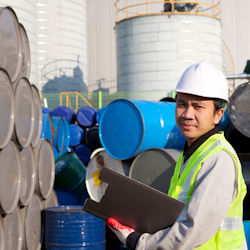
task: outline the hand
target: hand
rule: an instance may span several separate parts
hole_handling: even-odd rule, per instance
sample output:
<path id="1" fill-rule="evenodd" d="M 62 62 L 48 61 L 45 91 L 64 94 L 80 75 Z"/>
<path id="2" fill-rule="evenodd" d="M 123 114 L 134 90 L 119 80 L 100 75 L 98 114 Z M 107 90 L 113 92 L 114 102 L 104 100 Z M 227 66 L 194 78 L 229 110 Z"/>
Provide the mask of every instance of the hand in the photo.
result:
<path id="1" fill-rule="evenodd" d="M 116 235 L 121 242 L 125 245 L 126 245 L 126 240 L 129 234 L 135 231 L 134 229 L 127 226 L 121 224 L 116 220 L 113 218 L 108 218 L 107 222 L 106 223 L 109 227 Z"/>

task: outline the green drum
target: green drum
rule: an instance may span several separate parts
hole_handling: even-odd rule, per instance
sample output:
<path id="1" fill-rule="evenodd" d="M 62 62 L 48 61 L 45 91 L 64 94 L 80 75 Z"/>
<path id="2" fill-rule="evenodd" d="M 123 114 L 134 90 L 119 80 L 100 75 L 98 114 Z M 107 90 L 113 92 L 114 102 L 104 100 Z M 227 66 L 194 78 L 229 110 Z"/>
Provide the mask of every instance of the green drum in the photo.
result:
<path id="1" fill-rule="evenodd" d="M 67 152 L 56 159 L 55 170 L 55 187 L 63 189 L 73 193 L 77 195 L 77 196 L 81 196 L 83 192 L 84 192 L 86 188 L 85 184 L 86 172 L 86 168 L 74 152 Z"/>

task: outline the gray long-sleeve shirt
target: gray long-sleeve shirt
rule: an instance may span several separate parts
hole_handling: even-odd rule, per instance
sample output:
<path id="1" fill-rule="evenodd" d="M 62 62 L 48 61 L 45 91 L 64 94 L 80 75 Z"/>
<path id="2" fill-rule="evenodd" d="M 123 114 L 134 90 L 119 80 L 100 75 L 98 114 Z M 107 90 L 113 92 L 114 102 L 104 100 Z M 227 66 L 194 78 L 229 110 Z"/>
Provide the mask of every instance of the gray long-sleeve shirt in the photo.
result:
<path id="1" fill-rule="evenodd" d="M 147 233 L 143 234 L 139 239 L 136 246 L 136 249 L 141 250 L 163 250 L 190 250 L 208 241 L 218 230 L 221 223 L 229 211 L 230 205 L 235 198 L 237 193 L 236 170 L 231 156 L 225 151 L 221 150 L 203 162 L 202 166 L 196 178 L 194 190 L 187 206 L 180 215 L 172 227 L 161 230 L 152 235 Z M 188 161 L 188 159 L 182 167 L 182 171 L 184 169 Z"/>

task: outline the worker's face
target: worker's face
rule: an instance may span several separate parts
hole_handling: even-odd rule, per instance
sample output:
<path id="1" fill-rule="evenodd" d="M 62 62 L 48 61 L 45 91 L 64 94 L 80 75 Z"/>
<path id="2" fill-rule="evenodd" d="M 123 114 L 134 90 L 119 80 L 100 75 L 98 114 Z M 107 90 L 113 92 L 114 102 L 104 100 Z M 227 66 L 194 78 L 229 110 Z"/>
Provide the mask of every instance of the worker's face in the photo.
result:
<path id="1" fill-rule="evenodd" d="M 193 95 L 181 93 L 178 93 L 176 100 L 176 108 L 175 112 L 176 122 L 182 134 L 187 140 L 189 146 L 197 139 L 213 128 L 218 124 L 224 112 L 224 109 L 220 109 L 215 112 L 214 101 L 210 99 Z"/>

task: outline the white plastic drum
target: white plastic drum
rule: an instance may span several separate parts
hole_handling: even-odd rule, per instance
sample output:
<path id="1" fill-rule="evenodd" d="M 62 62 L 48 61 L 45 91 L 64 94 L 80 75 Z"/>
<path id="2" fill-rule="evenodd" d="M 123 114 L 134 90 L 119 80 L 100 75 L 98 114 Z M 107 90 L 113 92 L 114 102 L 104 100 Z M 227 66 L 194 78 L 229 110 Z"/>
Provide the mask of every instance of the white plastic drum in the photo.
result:
<path id="1" fill-rule="evenodd" d="M 0 63 L 0 67 L 4 68 L 8 73 L 12 82 L 16 82 L 21 66 L 21 36 L 20 32 L 19 23 L 13 9 L 9 7 L 0 8 L 0 59 L 1 57 Z"/>
<path id="2" fill-rule="evenodd" d="M 88 164 L 86 174 L 86 180 L 85 180 L 88 193 L 92 199 L 98 202 L 99 202 L 104 194 L 106 189 L 108 185 L 100 180 L 99 177 L 101 169 L 104 167 L 108 168 L 120 174 L 124 175 L 128 175 L 129 169 L 130 161 L 123 161 L 112 158 L 104 149 L 96 149 L 98 150 L 94 151 Z"/>
<path id="3" fill-rule="evenodd" d="M 3 213 L 8 214 L 12 213 L 17 206 L 20 194 L 21 172 L 21 166 L 20 153 L 16 145 L 11 141 L 6 147 L 0 151 L 0 207 Z"/>
<path id="4" fill-rule="evenodd" d="M 40 97 L 39 91 L 35 85 L 31 85 L 32 92 L 34 101 L 34 126 L 32 138 L 31 143 L 34 148 L 39 142 L 40 136 L 41 136 L 42 126 L 43 117 L 42 114 L 42 105 Z"/>
<path id="5" fill-rule="evenodd" d="M 14 91 L 7 73 L 3 70 L 0 69 L 0 115 L 1 119 L 0 134 L 0 149 L 5 147 L 9 142 L 12 136 L 14 128 L 15 118 L 15 112 Z"/>
<path id="6" fill-rule="evenodd" d="M 34 193 L 36 180 L 36 166 L 34 154 L 33 150 L 31 146 L 27 146 L 29 147 L 23 149 L 20 153 L 21 163 L 21 189 L 19 202 L 21 206 L 27 206 L 31 200 Z"/>
<path id="7" fill-rule="evenodd" d="M 50 195 L 47 199 L 43 201 L 43 207 L 44 209 L 50 207 L 54 207 L 59 205 L 57 196 L 55 190 L 53 189 Z"/>
<path id="8" fill-rule="evenodd" d="M 54 183 L 55 177 L 55 161 L 54 157 L 53 148 L 50 143 L 47 139 L 40 139 L 40 141 L 36 147 L 34 149 L 35 156 L 35 160 L 37 165 L 37 177 L 35 191 L 40 195 L 42 199 L 47 199 L 50 195 L 52 191 Z"/>
<path id="9" fill-rule="evenodd" d="M 170 182 L 174 172 L 175 165 L 180 154 L 180 151 L 172 149 L 167 149 L 154 148 L 143 151 L 139 154 L 133 161 L 131 165 L 129 173 L 129 177 L 136 180 L 141 182 L 162 192 L 167 193 L 170 185 Z"/>
<path id="10" fill-rule="evenodd" d="M 1 214 L 0 217 L 0 250 L 5 250 L 5 238 L 3 226 L 3 220 Z"/>
<path id="11" fill-rule="evenodd" d="M 18 76 L 18 80 L 19 79 L 23 77 L 27 77 L 25 78 L 29 79 L 30 73 L 30 69 L 31 65 L 30 63 L 31 59 L 29 42 L 27 34 L 25 29 L 23 25 L 20 23 L 19 25 L 21 37 L 21 59 L 22 57 L 21 63 L 22 61 L 21 66 Z"/>
<path id="12" fill-rule="evenodd" d="M 10 214 L 3 217 L 3 222 L 5 237 L 5 250 L 20 250 L 22 249 L 23 231 L 23 224 L 20 208 L 17 206 L 13 212 L 13 213 Z"/>
<path id="13" fill-rule="evenodd" d="M 42 203 L 42 202 L 39 196 L 35 195 L 34 194 L 31 201 L 28 206 L 23 208 L 22 211 L 22 216 L 24 228 L 23 247 L 23 249 L 32 250 L 34 250 L 39 249 L 39 245 L 41 248 L 41 233 L 42 223 L 41 212 L 43 208 Z"/>
<path id="14" fill-rule="evenodd" d="M 25 78 L 21 78 L 17 83 L 15 90 L 15 107 L 16 111 L 15 128 L 15 133 L 17 141 L 20 145 L 22 147 L 26 147 L 31 143 L 32 135 L 33 137 L 34 121 L 34 103 L 33 96 L 31 88 L 29 81 Z"/>

